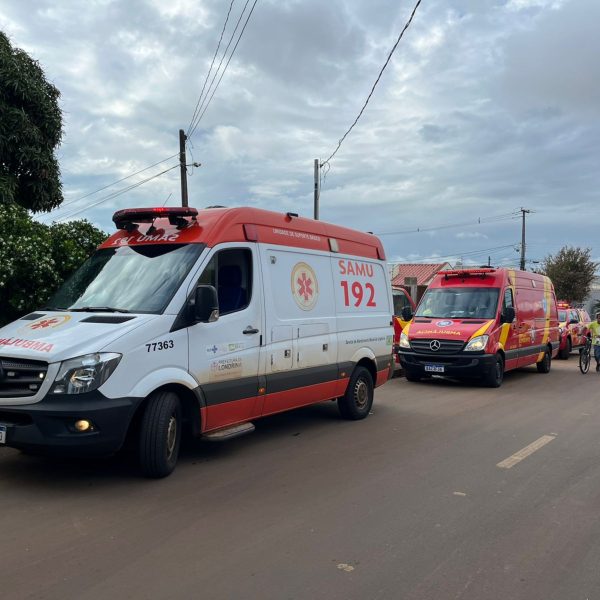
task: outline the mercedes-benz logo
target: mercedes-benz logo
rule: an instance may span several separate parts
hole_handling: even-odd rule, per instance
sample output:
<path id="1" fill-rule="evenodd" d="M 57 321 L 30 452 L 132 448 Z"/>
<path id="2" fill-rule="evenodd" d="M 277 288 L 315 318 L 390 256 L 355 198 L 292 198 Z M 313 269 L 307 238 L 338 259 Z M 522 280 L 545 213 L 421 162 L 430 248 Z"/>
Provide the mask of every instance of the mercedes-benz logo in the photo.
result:
<path id="1" fill-rule="evenodd" d="M 438 340 L 432 340 L 429 345 L 430 349 L 433 351 L 437 351 L 440 349 L 441 345 L 440 341 Z"/>

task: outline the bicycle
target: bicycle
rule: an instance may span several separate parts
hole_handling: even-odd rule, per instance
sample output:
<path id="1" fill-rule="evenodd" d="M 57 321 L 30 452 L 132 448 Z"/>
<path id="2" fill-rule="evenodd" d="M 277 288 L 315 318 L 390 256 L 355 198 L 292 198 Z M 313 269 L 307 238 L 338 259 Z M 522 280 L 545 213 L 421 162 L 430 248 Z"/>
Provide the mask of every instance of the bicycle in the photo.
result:
<path id="1" fill-rule="evenodd" d="M 580 353 L 579 358 L 579 367 L 582 374 L 586 374 L 589 370 L 591 359 L 591 355 L 592 341 L 591 337 L 587 337 L 586 342 Z"/>

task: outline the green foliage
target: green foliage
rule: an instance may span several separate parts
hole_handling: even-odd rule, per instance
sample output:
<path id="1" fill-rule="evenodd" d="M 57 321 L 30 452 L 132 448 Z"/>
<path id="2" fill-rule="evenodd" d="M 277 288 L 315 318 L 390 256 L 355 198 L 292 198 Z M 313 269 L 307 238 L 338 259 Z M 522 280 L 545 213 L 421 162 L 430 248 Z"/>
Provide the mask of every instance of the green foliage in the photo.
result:
<path id="1" fill-rule="evenodd" d="M 101 231 L 85 220 L 47 226 L 33 220 L 25 209 L 13 204 L 6 205 L 0 204 L 0 325 L 9 322 L 26 313 L 41 307 L 67 277 L 83 263 L 107 236 Z"/>
<path id="2" fill-rule="evenodd" d="M 556 254 L 547 256 L 543 263 L 543 273 L 550 277 L 554 285 L 557 298 L 573 303 L 581 303 L 588 297 L 596 270 L 599 265 L 591 260 L 591 249 L 565 246 Z"/>
<path id="3" fill-rule="evenodd" d="M 40 65 L 23 51 L 13 47 L 5 34 L 0 31 L 0 204 L 15 203 L 34 212 L 45 211 L 58 207 L 63 199 L 59 167 L 54 152 L 60 142 L 62 134 L 62 116 L 58 101 L 60 94 L 56 87 L 46 81 L 44 73 Z"/>

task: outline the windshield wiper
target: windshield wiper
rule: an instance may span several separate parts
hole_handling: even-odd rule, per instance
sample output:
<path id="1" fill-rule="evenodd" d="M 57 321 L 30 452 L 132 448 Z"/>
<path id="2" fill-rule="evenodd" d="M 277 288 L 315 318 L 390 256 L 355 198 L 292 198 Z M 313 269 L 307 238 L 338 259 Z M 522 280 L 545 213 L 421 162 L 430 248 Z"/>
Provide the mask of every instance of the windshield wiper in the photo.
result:
<path id="1" fill-rule="evenodd" d="M 128 310 L 105 306 L 99 307 L 85 307 L 73 308 L 69 310 L 76 312 L 110 312 L 127 313 L 131 312 Z"/>
<path id="2" fill-rule="evenodd" d="M 41 310 L 56 311 L 65 312 L 69 310 L 65 308 L 46 306 L 45 306 L 40 309 Z"/>

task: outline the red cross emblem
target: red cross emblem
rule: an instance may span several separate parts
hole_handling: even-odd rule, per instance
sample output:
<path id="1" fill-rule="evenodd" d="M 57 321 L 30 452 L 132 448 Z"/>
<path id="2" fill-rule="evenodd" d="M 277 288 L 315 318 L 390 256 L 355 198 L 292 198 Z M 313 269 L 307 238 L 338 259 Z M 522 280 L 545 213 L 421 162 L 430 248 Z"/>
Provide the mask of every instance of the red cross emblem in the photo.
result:
<path id="1" fill-rule="evenodd" d="M 44 328 L 51 327 L 58 324 L 60 322 L 57 318 L 53 318 L 51 319 L 44 319 L 37 322 L 31 325 L 31 329 L 39 329 Z"/>
<path id="2" fill-rule="evenodd" d="M 292 270 L 291 285 L 291 290 L 295 301 L 302 310 L 312 310 L 317 303 L 319 290 L 317 278 L 314 270 L 307 263 L 301 262 L 296 264 Z"/>
<path id="3" fill-rule="evenodd" d="M 298 295 L 304 298 L 305 302 L 309 302 L 314 293 L 312 287 L 313 281 L 307 276 L 306 272 L 302 272 L 301 277 L 298 277 L 297 282 L 299 287 L 298 291 Z"/>

